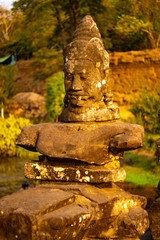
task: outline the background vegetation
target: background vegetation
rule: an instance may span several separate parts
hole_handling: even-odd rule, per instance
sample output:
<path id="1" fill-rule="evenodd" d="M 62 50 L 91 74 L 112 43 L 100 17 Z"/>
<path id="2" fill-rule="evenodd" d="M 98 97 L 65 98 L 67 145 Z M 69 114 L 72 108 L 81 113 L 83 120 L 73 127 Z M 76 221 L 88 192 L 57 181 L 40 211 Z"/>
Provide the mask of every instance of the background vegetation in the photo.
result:
<path id="1" fill-rule="evenodd" d="M 89 14 L 93 17 L 99 28 L 105 47 L 108 52 L 138 50 L 158 48 L 160 41 L 160 1 L 152 0 L 70 0 L 64 1 L 60 0 L 15 0 L 12 10 L 7 10 L 0 7 L 0 58 L 12 54 L 16 57 L 16 60 L 23 59 L 32 59 L 32 63 L 34 67 L 34 76 L 35 80 L 43 81 L 47 80 L 46 107 L 48 111 L 50 120 L 55 121 L 63 106 L 64 88 L 62 78 L 63 58 L 63 50 L 72 37 L 75 29 L 80 20 L 86 15 Z M 134 116 L 130 121 L 143 125 L 145 129 L 145 141 L 144 148 L 150 151 L 155 151 L 155 142 L 159 136 L 160 129 L 157 112 L 160 108 L 159 99 L 159 94 L 154 94 L 144 90 L 132 104 L 132 109 L 130 110 Z M 1 113 L 0 124 L 0 155 L 12 156 L 21 154 L 15 146 L 15 140 L 23 127 L 30 124 L 29 120 L 13 117 L 3 118 Z M 13 96 L 15 91 L 13 79 L 16 69 L 12 66 L 2 66 L 0 69 L 0 108 L 3 109 L 7 103 L 8 99 Z M 143 166 L 139 166 L 139 160 L 134 159 L 136 177 L 138 169 L 145 169 L 138 175 L 148 176 L 145 171 L 152 172 L 151 178 L 153 178 L 153 168 L 159 175 L 159 171 L 156 166 L 152 166 L 151 161 L 147 159 Z M 127 175 L 127 180 L 132 181 L 131 177 L 134 170 Z M 155 175 L 157 185 L 158 175 Z M 129 166 L 126 171 L 130 171 Z"/>
<path id="2" fill-rule="evenodd" d="M 46 108 L 48 112 L 49 116 L 49 120 L 53 122 L 54 121 L 58 120 L 57 117 L 61 114 L 64 104 L 63 100 L 65 95 L 64 82 L 63 73 L 61 72 L 59 72 L 57 73 L 48 79 L 47 85 L 46 104 Z"/>
<path id="3" fill-rule="evenodd" d="M 14 77 L 16 71 L 14 67 L 9 65 L 5 65 L 7 66 L 0 66 L 0 104 L 1 114 L 1 118 L 4 118 L 4 109 L 7 104 L 9 99 L 14 95 L 15 91 L 14 80 L 13 81 Z"/>
<path id="4" fill-rule="evenodd" d="M 23 151 L 16 147 L 16 140 L 18 136 L 23 128 L 24 127 L 28 125 L 31 125 L 31 123 L 28 119 L 22 118 L 17 118 L 12 115 L 5 119 L 1 118 L 0 119 L 0 156 L 5 156 L 9 157 L 16 156 L 21 156 L 23 152 Z"/>
<path id="5" fill-rule="evenodd" d="M 42 52 L 45 53 L 44 58 L 54 53 L 56 59 L 56 52 L 62 53 L 67 43 L 71 40 L 74 31 L 78 23 L 85 15 L 90 14 L 96 22 L 102 35 L 106 50 L 113 51 L 127 51 L 135 49 L 139 50 L 149 48 L 155 48 L 159 47 L 160 35 L 160 2 L 155 0 L 96 0 L 68 0 L 64 1 L 60 0 L 18 0 L 14 2 L 13 8 L 11 11 L 1 8 L 0 9 L 1 16 L 0 19 L 0 41 L 1 45 L 0 50 L 0 55 L 5 55 L 13 53 L 19 58 L 25 59 L 34 56 L 39 59 L 42 58 Z"/>
<path id="6" fill-rule="evenodd" d="M 160 100 L 160 94 L 158 93 L 152 93 L 145 89 L 141 89 L 143 90 L 132 101 L 129 110 L 133 115 L 135 117 L 129 117 L 127 120 L 128 122 L 142 125 L 144 128 L 145 133 L 144 140 L 144 144 L 143 148 L 154 153 L 156 152 L 156 142 L 160 136 L 160 123 L 158 117 L 158 112 L 160 109 L 160 103 L 159 98 Z"/>
<path id="7" fill-rule="evenodd" d="M 136 151 L 134 152 L 126 152 L 124 156 L 125 158 L 129 158 L 132 159 L 133 165 L 127 165 L 123 166 L 126 172 L 126 177 L 125 181 L 128 182 L 134 183 L 136 185 L 144 185 L 154 187 L 156 188 L 157 187 L 160 180 L 159 176 L 160 172 L 160 167 L 157 163 L 157 161 L 156 157 L 148 154 L 143 155 L 142 153 L 137 154 L 139 153 Z"/>

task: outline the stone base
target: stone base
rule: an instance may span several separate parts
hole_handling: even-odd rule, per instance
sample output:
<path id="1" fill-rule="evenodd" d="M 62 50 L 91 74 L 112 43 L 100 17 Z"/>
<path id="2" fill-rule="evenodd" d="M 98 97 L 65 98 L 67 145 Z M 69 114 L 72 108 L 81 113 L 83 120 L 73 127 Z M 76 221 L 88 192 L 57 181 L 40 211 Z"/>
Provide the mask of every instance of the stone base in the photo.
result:
<path id="1" fill-rule="evenodd" d="M 122 182 L 125 180 L 126 174 L 124 169 L 122 168 L 114 168 L 111 166 L 118 167 L 120 162 L 116 161 L 115 161 L 111 164 L 112 163 L 108 164 L 102 166 L 92 165 L 80 162 L 79 163 L 75 163 L 75 161 L 69 160 L 65 161 L 67 160 L 60 161 L 55 159 L 52 161 L 45 160 L 41 162 L 37 161 L 30 161 L 26 163 L 25 164 L 25 177 L 26 177 L 30 179 L 47 180 L 54 181 L 77 182 L 99 183 L 112 182 Z"/>
<path id="2" fill-rule="evenodd" d="M 44 239 L 51 240 L 56 240 L 60 239 L 64 240 L 99 239 L 135 239 L 146 231 L 149 225 L 147 212 L 142 209 L 146 204 L 146 198 L 130 194 L 121 189 L 114 184 L 111 184 L 111 187 L 105 188 L 96 187 L 81 183 L 82 184 L 74 184 L 64 185 L 60 184 L 42 185 L 38 187 L 27 190 L 20 191 L 11 195 L 5 197 L 0 200 L 0 240 L 14 240 L 18 239 L 29 240 L 40 240 Z"/>

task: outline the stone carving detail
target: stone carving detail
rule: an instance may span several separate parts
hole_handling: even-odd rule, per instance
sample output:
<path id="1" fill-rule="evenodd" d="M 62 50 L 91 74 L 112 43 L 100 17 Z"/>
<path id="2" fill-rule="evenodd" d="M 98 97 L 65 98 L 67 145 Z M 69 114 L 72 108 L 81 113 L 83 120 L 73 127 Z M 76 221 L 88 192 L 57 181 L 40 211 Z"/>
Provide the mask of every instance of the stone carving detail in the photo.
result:
<path id="1" fill-rule="evenodd" d="M 64 240 L 85 239 L 112 239 L 135 239 L 139 233 L 141 236 L 148 225 L 148 219 L 147 212 L 143 209 L 146 205 L 146 198 L 130 194 L 113 184 L 109 185 L 108 187 L 102 186 L 97 187 L 81 183 L 82 184 L 70 184 L 68 185 L 60 183 L 58 184 L 54 184 L 44 184 L 33 189 L 23 191 L 4 197 L 0 202 L 0 235 L 2 240 L 8 239 L 39 240 L 43 239 L 50 240 L 56 240 L 60 239 Z M 9 223 L 9 228 L 7 232 L 7 226 Z"/>
<path id="2" fill-rule="evenodd" d="M 118 107 L 113 105 L 110 84 L 108 59 L 108 55 L 104 48 L 100 34 L 94 21 L 90 16 L 86 16 L 81 22 L 77 28 L 72 41 L 67 47 L 65 51 L 65 58 L 64 69 L 65 75 L 64 79 L 66 89 L 65 106 L 60 118 L 62 122 L 54 123 L 44 123 L 28 126 L 23 129 L 17 140 L 17 145 L 32 151 L 38 151 L 41 155 L 38 161 L 28 161 L 25 165 L 25 176 L 29 179 L 41 180 L 41 184 L 35 188 L 26 191 L 14 193 L 13 195 L 4 197 L 0 202 L 0 238 L 3 240 L 13 239 L 50 240 L 55 239 L 70 240 L 74 239 L 78 240 L 101 239 L 136 239 L 146 231 L 149 225 L 147 212 L 143 209 L 146 205 L 146 198 L 130 194 L 117 187 L 115 183 L 124 181 L 126 174 L 124 169 L 120 168 L 119 160 L 123 155 L 124 151 L 135 149 L 142 147 L 143 141 L 143 127 L 136 125 L 119 122 Z"/>
<path id="3" fill-rule="evenodd" d="M 63 122 L 86 121 L 103 121 L 117 119 L 119 118 L 118 107 L 113 105 L 111 90 L 111 86 L 109 72 L 109 55 L 105 50 L 103 44 L 99 31 L 96 24 L 93 20 L 91 16 L 86 16 L 80 23 L 75 32 L 73 38 L 72 42 L 66 47 L 64 59 L 64 79 L 66 92 L 65 101 L 64 99 L 65 106 L 60 118 Z"/>

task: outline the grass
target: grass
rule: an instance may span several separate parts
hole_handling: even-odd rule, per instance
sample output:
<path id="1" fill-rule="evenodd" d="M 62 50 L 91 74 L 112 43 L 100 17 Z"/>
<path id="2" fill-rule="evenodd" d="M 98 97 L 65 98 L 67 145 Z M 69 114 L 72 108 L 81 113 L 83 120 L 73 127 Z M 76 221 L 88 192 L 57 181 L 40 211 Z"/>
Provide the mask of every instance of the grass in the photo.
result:
<path id="1" fill-rule="evenodd" d="M 157 161 L 157 159 L 153 154 L 156 150 L 156 142 L 160 136 L 155 134 L 151 134 L 147 135 L 145 132 L 144 144 L 143 148 L 151 153 L 152 152 L 152 155 L 147 154 L 143 154 L 141 150 L 141 152 L 136 151 L 128 152 L 125 153 L 124 157 L 132 159 L 133 163 L 135 163 L 131 166 L 126 165 L 122 167 L 126 170 L 126 177 L 125 182 L 128 182 L 133 183 L 136 185 L 143 186 L 145 185 L 151 187 L 157 187 L 158 183 L 160 180 L 160 163 L 158 166 Z M 121 121 L 129 123 L 134 123 L 135 121 L 134 117 L 130 111 L 129 110 L 130 106 L 126 106 L 122 106 L 120 107 L 120 111 Z"/>
<path id="2" fill-rule="evenodd" d="M 126 121 L 130 118 L 134 118 L 134 115 L 129 111 L 130 107 L 130 106 L 119 106 L 120 114 L 120 118 L 122 121 Z"/>
<path id="3" fill-rule="evenodd" d="M 124 157 L 132 159 L 133 163 L 133 165 L 131 166 L 127 166 L 127 165 L 123 167 L 125 169 L 126 173 L 126 177 L 125 181 L 128 182 L 134 183 L 136 185 L 144 185 L 153 187 L 157 187 L 158 183 L 160 179 L 160 167 L 158 164 L 157 166 L 156 157 L 152 156 L 153 157 L 149 156 L 135 153 L 127 152 L 129 153 L 125 153 Z"/>

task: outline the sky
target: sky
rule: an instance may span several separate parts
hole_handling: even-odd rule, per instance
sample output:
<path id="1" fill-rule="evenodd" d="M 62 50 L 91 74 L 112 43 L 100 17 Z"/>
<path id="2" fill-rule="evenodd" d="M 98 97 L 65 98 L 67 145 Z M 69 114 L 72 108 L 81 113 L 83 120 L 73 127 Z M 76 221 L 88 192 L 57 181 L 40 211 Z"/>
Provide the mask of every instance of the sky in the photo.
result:
<path id="1" fill-rule="evenodd" d="M 5 8 L 10 9 L 12 7 L 12 3 L 16 0 L 0 0 L 0 5 Z"/>

